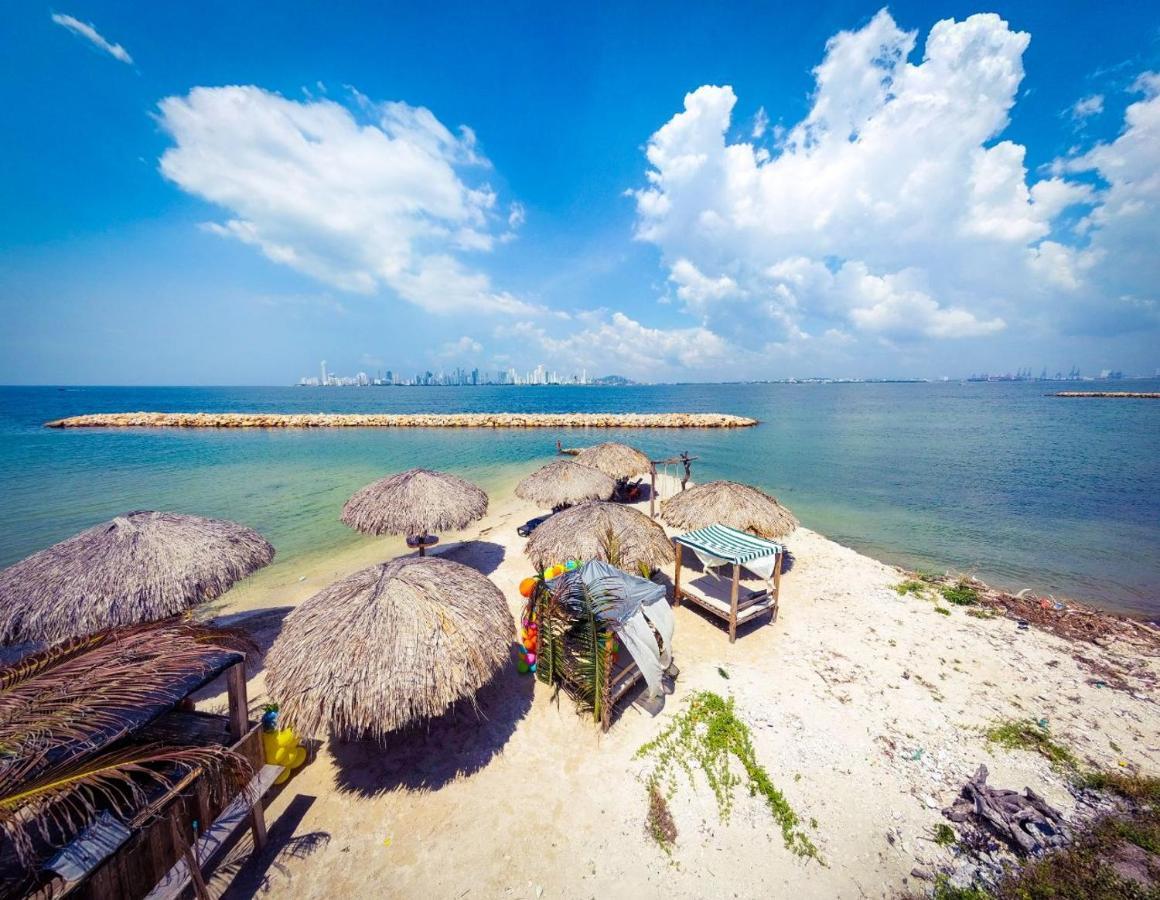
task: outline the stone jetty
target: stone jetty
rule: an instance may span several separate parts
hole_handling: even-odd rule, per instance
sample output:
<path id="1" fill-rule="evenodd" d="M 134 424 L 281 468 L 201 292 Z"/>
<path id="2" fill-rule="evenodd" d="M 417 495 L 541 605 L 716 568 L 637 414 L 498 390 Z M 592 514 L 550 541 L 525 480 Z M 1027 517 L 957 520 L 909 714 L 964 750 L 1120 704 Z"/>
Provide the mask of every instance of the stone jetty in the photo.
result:
<path id="1" fill-rule="evenodd" d="M 48 428 L 230 428 L 246 429 L 263 428 L 663 428 L 734 428 L 755 426 L 758 420 L 728 414 L 714 413 L 569 413 L 563 414 L 483 413 L 429 414 L 364 414 L 188 413 L 133 412 L 80 415 L 46 422 Z"/>
<path id="2" fill-rule="evenodd" d="M 1133 392 L 1121 391 L 1117 392 L 1101 391 L 1062 391 L 1054 393 L 1054 397 L 1071 398 L 1116 398 L 1139 399 L 1160 399 L 1160 392 Z"/>

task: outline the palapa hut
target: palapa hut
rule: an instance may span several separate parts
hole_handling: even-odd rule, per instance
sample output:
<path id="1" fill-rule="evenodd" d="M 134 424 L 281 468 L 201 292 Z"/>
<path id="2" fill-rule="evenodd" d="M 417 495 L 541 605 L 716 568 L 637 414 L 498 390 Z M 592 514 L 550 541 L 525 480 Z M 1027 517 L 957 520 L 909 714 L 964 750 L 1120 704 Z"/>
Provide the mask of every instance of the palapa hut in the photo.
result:
<path id="1" fill-rule="evenodd" d="M 461 529 L 484 516 L 488 508 L 488 498 L 485 492 L 475 485 L 453 475 L 421 468 L 415 468 L 374 482 L 355 493 L 344 506 L 340 521 L 359 531 L 373 535 L 400 534 L 406 536 L 409 545 L 418 547 L 420 557 L 425 555 L 425 548 L 437 542 L 434 533 Z"/>
<path id="2" fill-rule="evenodd" d="M 774 497 L 755 487 L 735 482 L 721 480 L 693 486 L 669 499 L 662 505 L 661 518 L 674 528 L 697 529 L 714 524 L 720 524 L 766 538 L 779 538 L 789 534 L 797 527 L 798 521 L 788 509 L 780 504 Z"/>
<path id="3" fill-rule="evenodd" d="M 608 502 L 588 501 L 558 513 L 547 520 L 534 531 L 525 548 L 525 552 L 538 569 L 571 559 L 584 560 L 604 560 L 626 571 L 650 570 L 674 559 L 673 548 L 663 528 L 644 514 L 634 508 Z"/>
<path id="4" fill-rule="evenodd" d="M 651 467 L 651 461 L 644 453 L 626 444 L 614 442 L 605 442 L 581 450 L 574 458 L 575 462 L 601 471 L 615 479 L 624 479 L 639 475 L 649 474 Z"/>
<path id="5" fill-rule="evenodd" d="M 459 699 L 473 696 L 509 660 L 515 625 L 503 594 L 488 578 L 467 566 L 442 558 L 408 556 L 361 570 L 323 589 L 289 614 L 266 659 L 268 693 L 280 703 L 280 720 L 301 733 L 320 736 L 329 730 L 339 739 L 382 738 L 413 721 L 437 717 Z"/>
<path id="6" fill-rule="evenodd" d="M 137 511 L 120 516 L 37 553 L 0 572 L 0 644 L 58 640 L 91 633 L 105 628 L 166 619 L 222 594 L 237 581 L 271 562 L 275 548 L 254 530 L 229 521 L 163 512 Z"/>
<path id="7" fill-rule="evenodd" d="M 557 509 L 587 500 L 609 500 L 615 491 L 615 482 L 613 478 L 601 471 L 569 460 L 559 460 L 545 466 L 521 480 L 516 487 L 517 496 L 551 509 Z"/>

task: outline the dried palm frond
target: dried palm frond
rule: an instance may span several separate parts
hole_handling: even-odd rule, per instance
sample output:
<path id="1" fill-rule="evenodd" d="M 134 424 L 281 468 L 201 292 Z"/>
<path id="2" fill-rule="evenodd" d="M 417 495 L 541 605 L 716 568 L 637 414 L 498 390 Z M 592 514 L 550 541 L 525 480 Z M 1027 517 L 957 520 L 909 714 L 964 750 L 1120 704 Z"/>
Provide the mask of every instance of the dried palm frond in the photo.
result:
<path id="1" fill-rule="evenodd" d="M 176 620 L 114 629 L 65 641 L 0 670 L 0 747 L 8 754 L 38 758 L 44 767 L 90 755 L 120 739 L 151 717 L 170 708 L 214 672 L 242 658 L 249 641 L 239 633 Z"/>
<path id="2" fill-rule="evenodd" d="M 0 767 L 0 855 L 9 846 L 23 867 L 32 869 L 40 858 L 70 841 L 103 810 L 108 810 L 124 821 L 148 805 L 151 788 L 154 795 L 166 791 L 194 769 L 200 769 L 212 800 L 222 800 L 246 784 L 252 771 L 247 759 L 221 746 L 174 747 L 151 745 L 131 745 L 42 769 L 34 778 L 27 774 L 38 769 L 37 760 L 24 757 Z"/>
<path id="3" fill-rule="evenodd" d="M 224 792 L 244 783 L 250 767 L 244 759 L 222 747 L 188 747 L 131 744 L 133 732 L 168 709 L 227 665 L 241 661 L 249 642 L 238 633 L 175 620 L 115 629 L 67 640 L 0 670 L 0 857 L 11 858 L 24 870 L 33 869 L 45 856 L 74 838 L 103 808 L 125 817 L 145 806 L 150 790 L 166 789 L 196 767 L 202 769 L 211 792 Z"/>

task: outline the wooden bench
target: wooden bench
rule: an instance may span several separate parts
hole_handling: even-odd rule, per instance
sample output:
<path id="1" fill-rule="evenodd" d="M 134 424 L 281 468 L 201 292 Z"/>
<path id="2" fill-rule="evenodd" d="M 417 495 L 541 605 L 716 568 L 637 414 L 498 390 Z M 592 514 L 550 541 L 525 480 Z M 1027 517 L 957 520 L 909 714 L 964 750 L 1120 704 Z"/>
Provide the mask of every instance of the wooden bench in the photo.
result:
<path id="1" fill-rule="evenodd" d="M 285 767 L 267 764 L 258 772 L 245 789 L 237 795 L 187 853 L 148 894 L 146 900 L 178 900 L 192 881 L 196 897 L 209 897 L 202 872 L 204 867 L 210 864 L 239 828 L 248 822 L 253 830 L 255 850 L 261 850 L 266 842 L 265 823 L 261 805 L 264 797 Z"/>

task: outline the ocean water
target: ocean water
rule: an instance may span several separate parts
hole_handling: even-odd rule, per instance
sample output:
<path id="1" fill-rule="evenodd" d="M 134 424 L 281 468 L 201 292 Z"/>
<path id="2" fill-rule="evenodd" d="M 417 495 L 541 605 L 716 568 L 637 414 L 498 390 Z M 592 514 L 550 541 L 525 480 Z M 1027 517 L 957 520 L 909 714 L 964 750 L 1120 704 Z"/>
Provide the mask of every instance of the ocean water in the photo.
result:
<path id="1" fill-rule="evenodd" d="M 274 543 L 281 561 L 324 551 L 358 539 L 337 521 L 342 504 L 354 490 L 377 477 L 417 465 L 456 472 L 494 491 L 509 490 L 517 474 L 551 458 L 557 437 L 568 446 L 622 439 L 659 458 L 687 450 L 696 457 L 694 480 L 729 478 L 758 485 L 776 494 L 807 526 L 873 556 L 909 567 L 964 570 L 1009 589 L 1031 587 L 1150 617 L 1160 614 L 1160 401 L 1070 400 L 1048 397 L 1052 384 L 932 384 L 760 385 L 674 385 L 627 387 L 331 388 L 0 388 L 0 565 L 6 565 L 122 511 L 155 508 L 231 518 L 256 527 Z M 367 429 L 235 431 L 189 430 L 48 430 L 44 421 L 71 414 L 138 410 L 292 412 L 608 411 L 719 411 L 757 417 L 759 427 L 739 430 L 513 430 Z M 1130 382 L 1118 389 L 1160 391 L 1157 382 Z"/>

